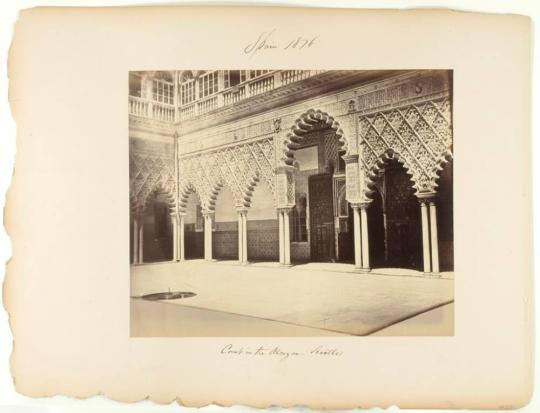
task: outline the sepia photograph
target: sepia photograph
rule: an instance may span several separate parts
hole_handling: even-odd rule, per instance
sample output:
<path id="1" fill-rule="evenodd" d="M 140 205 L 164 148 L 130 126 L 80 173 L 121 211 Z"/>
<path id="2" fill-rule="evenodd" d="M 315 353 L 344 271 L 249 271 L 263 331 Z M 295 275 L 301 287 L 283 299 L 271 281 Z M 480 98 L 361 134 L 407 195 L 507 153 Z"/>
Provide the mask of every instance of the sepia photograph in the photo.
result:
<path id="1" fill-rule="evenodd" d="M 452 70 L 160 70 L 129 72 L 129 83 L 130 333 L 132 337 L 366 336 L 454 336 L 454 313 Z"/>
<path id="2" fill-rule="evenodd" d="M 174 409 L 239 410 L 464 409 L 514 409 L 528 404 L 534 390 L 534 318 L 531 103 L 531 53 L 533 21 L 524 15 L 422 8 L 399 10 L 299 7 L 185 6 L 39 7 L 25 10 L 16 18 L 8 58 L 9 106 L 13 119 L 13 163 L 3 219 L 11 247 L 3 289 L 5 326 L 9 335 L 5 374 L 16 396 L 56 404 L 63 398 L 82 407 L 99 401 L 105 409 Z"/>

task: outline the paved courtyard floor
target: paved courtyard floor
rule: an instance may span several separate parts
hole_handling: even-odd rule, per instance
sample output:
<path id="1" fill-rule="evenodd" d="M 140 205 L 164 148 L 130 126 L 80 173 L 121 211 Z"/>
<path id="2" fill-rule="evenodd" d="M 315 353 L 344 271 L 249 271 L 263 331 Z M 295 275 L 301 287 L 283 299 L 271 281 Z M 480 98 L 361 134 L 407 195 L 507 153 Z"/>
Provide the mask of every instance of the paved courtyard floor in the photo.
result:
<path id="1" fill-rule="evenodd" d="M 240 265 L 232 261 L 207 262 L 202 260 L 189 260 L 184 262 L 141 265 L 131 267 L 131 336 L 275 336 L 382 335 L 453 335 L 453 273 L 443 273 L 440 278 L 424 277 L 422 273 L 409 270 L 385 269 L 374 270 L 370 273 L 357 273 L 351 264 L 312 263 L 283 268 L 275 263 L 259 263 Z M 193 292 L 196 296 L 176 300 L 150 301 L 141 298 L 141 295 L 171 290 Z"/>

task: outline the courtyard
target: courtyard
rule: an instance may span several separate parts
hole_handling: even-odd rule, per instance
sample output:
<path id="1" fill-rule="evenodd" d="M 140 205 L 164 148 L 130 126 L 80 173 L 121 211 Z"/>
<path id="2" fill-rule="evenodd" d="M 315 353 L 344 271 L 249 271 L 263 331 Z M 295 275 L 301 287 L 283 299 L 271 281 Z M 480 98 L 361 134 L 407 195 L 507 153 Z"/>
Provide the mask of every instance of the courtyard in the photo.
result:
<path id="1" fill-rule="evenodd" d="M 397 335 L 438 336 L 453 335 L 453 316 L 454 282 L 452 272 L 444 272 L 437 276 L 426 276 L 421 272 L 412 270 L 381 268 L 366 273 L 355 271 L 354 265 L 339 263 L 310 263 L 288 266 L 270 262 L 240 264 L 236 261 L 220 261 L 189 260 L 131 266 L 131 337 L 195 336 L 280 336 Z M 150 301 L 142 298 L 144 295 L 168 291 L 182 291 L 197 294 L 191 297 L 169 300 Z"/>

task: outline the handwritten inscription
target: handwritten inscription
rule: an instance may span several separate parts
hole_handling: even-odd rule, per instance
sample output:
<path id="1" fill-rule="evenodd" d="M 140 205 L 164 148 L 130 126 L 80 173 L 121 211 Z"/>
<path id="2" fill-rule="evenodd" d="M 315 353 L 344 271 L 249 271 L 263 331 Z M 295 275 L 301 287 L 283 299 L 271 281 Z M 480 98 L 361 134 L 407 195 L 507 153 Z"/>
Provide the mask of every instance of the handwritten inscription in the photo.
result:
<path id="1" fill-rule="evenodd" d="M 343 352 L 336 348 L 329 348 L 322 346 L 317 346 L 307 351 L 293 351 L 284 349 L 278 346 L 236 347 L 232 344 L 228 344 L 220 349 L 220 354 L 224 355 L 233 356 L 260 357 L 274 357 L 280 361 L 284 361 L 288 359 L 306 356 L 336 357 L 342 356 Z"/>
<path id="2" fill-rule="evenodd" d="M 297 36 L 296 38 L 288 39 L 284 42 L 281 42 L 275 39 L 275 29 L 267 32 L 262 32 L 257 36 L 256 40 L 246 45 L 242 51 L 251 58 L 258 52 L 272 49 L 291 50 L 298 50 L 307 49 L 313 46 L 318 38 L 318 35 L 310 37 Z"/>

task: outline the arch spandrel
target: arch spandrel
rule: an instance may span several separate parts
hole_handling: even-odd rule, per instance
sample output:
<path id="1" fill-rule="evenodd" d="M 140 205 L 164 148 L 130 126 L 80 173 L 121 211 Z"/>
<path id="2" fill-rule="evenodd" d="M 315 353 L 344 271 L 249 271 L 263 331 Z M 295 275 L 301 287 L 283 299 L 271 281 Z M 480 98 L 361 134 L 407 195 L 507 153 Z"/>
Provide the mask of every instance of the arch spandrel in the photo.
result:
<path id="1" fill-rule="evenodd" d="M 363 191 L 368 195 L 373 174 L 380 168 L 381 161 L 386 158 L 396 156 L 406 169 L 411 177 L 417 196 L 435 192 L 437 179 L 441 161 L 451 155 L 452 135 L 450 116 L 450 105 L 447 98 L 436 101 L 430 101 L 361 116 L 359 120 L 360 154 L 367 184 Z"/>
<path id="2" fill-rule="evenodd" d="M 132 211 L 142 213 L 146 207 L 146 202 L 150 194 L 159 188 L 174 197 L 175 191 L 174 166 L 174 159 L 159 154 L 130 151 L 130 202 L 132 206 Z"/>
<path id="3" fill-rule="evenodd" d="M 228 146 L 216 151 L 204 153 L 181 159 L 179 165 L 181 181 L 190 182 L 199 194 L 204 209 L 212 211 L 220 186 L 227 186 L 233 194 L 236 206 L 249 208 L 251 202 L 252 188 L 260 181 L 264 181 L 269 187 L 275 197 L 275 183 L 274 179 L 275 159 L 274 143 L 272 138 L 268 137 L 259 140 L 233 146 Z"/>

